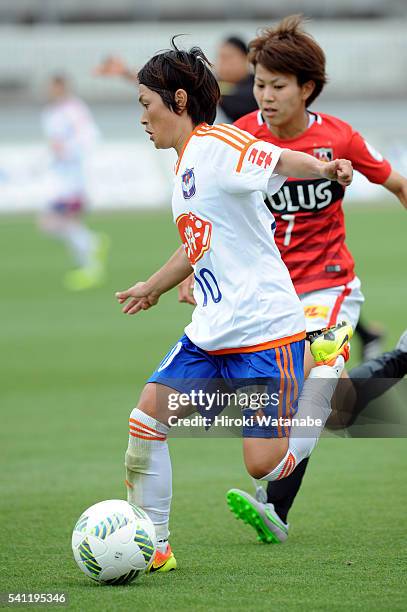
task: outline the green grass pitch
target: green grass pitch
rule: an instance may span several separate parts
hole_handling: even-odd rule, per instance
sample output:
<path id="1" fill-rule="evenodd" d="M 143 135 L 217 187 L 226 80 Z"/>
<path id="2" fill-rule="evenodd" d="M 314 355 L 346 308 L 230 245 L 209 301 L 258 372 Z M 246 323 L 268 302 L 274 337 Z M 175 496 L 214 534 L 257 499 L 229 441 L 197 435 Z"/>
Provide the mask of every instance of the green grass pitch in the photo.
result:
<path id="1" fill-rule="evenodd" d="M 68 592 L 72 611 L 161 610 L 247 610 L 300 611 L 406 610 L 407 595 L 405 585 L 406 554 L 405 541 L 407 441 L 403 439 L 355 439 L 325 438 L 316 450 L 301 491 L 290 516 L 291 530 L 287 544 L 279 546 L 258 545 L 250 528 L 235 520 L 225 504 L 225 492 L 230 486 L 250 487 L 241 459 L 241 442 L 237 439 L 174 439 L 171 444 L 174 472 L 174 495 L 170 538 L 180 569 L 170 574 L 144 577 L 127 587 L 101 587 L 86 578 L 75 565 L 70 548 L 71 529 L 82 510 L 99 500 L 125 497 L 123 459 L 127 438 L 127 420 L 145 379 L 181 333 L 191 313 L 186 305 L 178 305 L 174 292 L 163 297 L 158 307 L 133 318 L 122 316 L 112 294 L 145 277 L 158 267 L 178 243 L 169 212 L 93 215 L 90 224 L 112 236 L 108 283 L 102 288 L 80 294 L 68 294 L 60 284 L 68 262 L 62 246 L 38 235 L 32 218 L 0 218 L 2 257 L 0 268 L 1 372 L 0 485 L 1 531 L 0 562 L 0 591 Z M 368 206 L 347 211 L 348 236 L 367 299 L 364 312 L 367 319 L 382 321 L 388 329 L 387 346 L 391 347 L 406 324 L 407 285 L 405 281 L 405 213 L 394 204 L 376 210 Z"/>

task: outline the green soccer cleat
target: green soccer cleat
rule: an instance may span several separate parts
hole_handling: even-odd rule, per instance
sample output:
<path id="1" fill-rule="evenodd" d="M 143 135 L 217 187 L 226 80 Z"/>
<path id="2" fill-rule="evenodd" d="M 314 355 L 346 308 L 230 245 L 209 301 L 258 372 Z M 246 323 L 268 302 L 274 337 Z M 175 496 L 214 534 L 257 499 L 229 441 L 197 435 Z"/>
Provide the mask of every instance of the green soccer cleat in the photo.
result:
<path id="1" fill-rule="evenodd" d="M 264 543 L 283 543 L 288 537 L 288 533 L 289 525 L 284 523 L 275 512 L 273 504 L 269 503 L 263 503 L 244 491 L 237 489 L 230 489 L 226 496 L 229 507 L 232 513 L 239 519 L 253 527 L 257 533 L 257 540 Z"/>
<path id="2" fill-rule="evenodd" d="M 94 256 L 95 260 L 100 266 L 104 267 L 108 258 L 108 255 L 110 248 L 111 241 L 109 235 L 102 233 L 96 235 L 97 243 L 95 250 Z"/>
<path id="3" fill-rule="evenodd" d="M 81 291 L 97 287 L 103 284 L 105 277 L 104 270 L 99 266 L 91 266 L 77 269 L 67 273 L 64 280 L 64 284 L 67 289 L 71 291 Z"/>
<path id="4" fill-rule="evenodd" d="M 317 366 L 324 365 L 333 366 L 339 356 L 342 356 L 345 362 L 349 359 L 350 349 L 349 342 L 353 335 L 353 327 L 345 322 L 342 322 L 334 326 L 318 332 L 308 334 L 307 337 L 310 342 L 310 350 Z"/>

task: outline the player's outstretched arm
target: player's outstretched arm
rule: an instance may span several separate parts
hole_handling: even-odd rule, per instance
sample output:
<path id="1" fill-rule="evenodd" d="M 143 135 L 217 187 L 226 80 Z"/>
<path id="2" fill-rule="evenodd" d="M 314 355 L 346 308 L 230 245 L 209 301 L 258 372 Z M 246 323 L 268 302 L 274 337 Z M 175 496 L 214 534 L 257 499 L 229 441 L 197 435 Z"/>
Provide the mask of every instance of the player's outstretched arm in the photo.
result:
<path id="1" fill-rule="evenodd" d="M 351 162 L 345 159 L 337 159 L 331 162 L 324 162 L 320 161 L 314 157 L 305 153 L 285 149 L 282 153 L 275 169 L 278 174 L 295 178 L 325 178 L 330 180 L 334 180 L 347 187 L 351 183 L 353 175 L 353 170 Z"/>
<path id="2" fill-rule="evenodd" d="M 407 179 L 396 171 L 392 170 L 389 177 L 383 184 L 383 186 L 396 196 L 405 208 L 407 208 Z"/>
<path id="3" fill-rule="evenodd" d="M 121 311 L 126 314 L 135 314 L 142 310 L 146 310 L 157 303 L 161 295 L 176 286 L 188 276 L 192 273 L 192 268 L 186 254 L 183 245 L 177 249 L 177 250 L 161 269 L 151 276 L 147 281 L 138 283 L 126 290 L 115 293 L 117 299 L 120 304 L 125 304 Z"/>

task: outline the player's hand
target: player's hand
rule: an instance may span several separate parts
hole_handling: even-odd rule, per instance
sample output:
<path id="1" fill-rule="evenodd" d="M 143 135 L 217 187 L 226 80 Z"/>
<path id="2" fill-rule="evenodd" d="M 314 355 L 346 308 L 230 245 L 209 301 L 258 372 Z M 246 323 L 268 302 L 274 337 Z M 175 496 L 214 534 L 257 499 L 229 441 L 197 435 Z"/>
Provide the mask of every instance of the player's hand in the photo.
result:
<path id="1" fill-rule="evenodd" d="M 125 304 L 122 310 L 123 313 L 131 315 L 137 313 L 142 310 L 146 310 L 157 304 L 160 296 L 156 291 L 152 290 L 148 283 L 144 282 L 140 282 L 124 291 L 116 292 L 115 296 L 120 304 Z"/>
<path id="2" fill-rule="evenodd" d="M 336 181 L 343 186 L 347 186 L 351 184 L 353 176 L 353 169 L 352 165 L 350 161 L 345 159 L 337 159 L 331 162 L 324 163 L 324 166 L 322 170 L 322 176 L 327 179 Z"/>
<path id="3" fill-rule="evenodd" d="M 122 59 L 118 56 L 108 56 L 105 60 L 98 65 L 93 71 L 94 76 L 125 76 L 129 72 L 128 68 Z"/>
<path id="4" fill-rule="evenodd" d="M 183 303 L 187 303 L 193 305 L 197 305 L 193 296 L 194 278 L 194 274 L 192 274 L 188 277 L 178 285 L 178 298 L 179 302 Z"/>

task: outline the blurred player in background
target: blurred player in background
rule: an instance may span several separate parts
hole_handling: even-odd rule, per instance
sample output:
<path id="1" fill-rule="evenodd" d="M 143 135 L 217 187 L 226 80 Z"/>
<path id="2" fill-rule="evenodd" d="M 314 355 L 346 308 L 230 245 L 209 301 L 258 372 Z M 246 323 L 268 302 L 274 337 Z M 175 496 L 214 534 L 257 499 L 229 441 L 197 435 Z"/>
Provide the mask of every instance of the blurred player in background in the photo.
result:
<path id="1" fill-rule="evenodd" d="M 254 76 L 249 63 L 247 55 L 248 51 L 247 46 L 243 40 L 235 36 L 231 36 L 222 42 L 218 50 L 215 66 L 215 71 L 218 81 L 221 93 L 219 107 L 225 116 L 226 122 L 233 122 L 244 115 L 257 109 L 257 103 L 253 94 Z"/>
<path id="2" fill-rule="evenodd" d="M 238 120 L 235 124 L 257 138 L 281 147 L 305 152 L 327 162 L 337 157 L 345 157 L 351 160 L 354 167 L 372 182 L 382 184 L 407 208 L 407 180 L 391 168 L 390 164 L 348 124 L 335 117 L 309 111 L 308 107 L 320 94 L 326 82 L 325 55 L 314 39 L 302 30 L 300 16 L 287 17 L 277 27 L 267 30 L 249 44 L 250 58 L 255 70 L 254 92 L 259 109 Z M 339 183 L 321 179 L 289 179 L 273 197 L 266 197 L 266 204 L 277 220 L 275 239 L 304 308 L 307 332 L 319 330 L 345 319 L 356 328 L 363 299 L 359 279 L 355 276 L 353 259 L 345 243 L 345 227 L 342 205 L 345 189 Z M 288 534 L 287 515 L 301 482 L 309 459 L 304 459 L 288 479 L 268 484 L 267 501 L 263 489 L 257 488 L 257 500 L 243 491 L 233 490 L 229 493 L 229 502 L 233 511 L 254 526 L 264 541 L 284 541 Z M 342 415 L 344 427 L 350 425 L 368 402 L 392 385 L 371 386 L 371 378 L 384 378 L 395 381 L 407 373 L 407 335 L 403 335 L 397 348 L 353 369 L 350 374 L 352 384 L 348 395 L 341 398 L 346 412 Z M 306 374 L 313 365 L 312 355 L 306 350 L 305 368 Z"/>
<path id="3" fill-rule="evenodd" d="M 54 180 L 55 192 L 48 210 L 41 215 L 39 222 L 40 228 L 47 234 L 64 242 L 71 252 L 76 268 L 65 276 L 65 286 L 71 290 L 84 290 L 100 284 L 104 277 L 104 262 L 108 245 L 107 236 L 98 235 L 85 225 L 83 218 L 86 200 L 85 162 L 99 138 L 99 132 L 89 109 L 84 102 L 72 94 L 68 80 L 64 75 L 55 75 L 50 80 L 48 86 L 48 102 L 42 114 L 42 123 L 52 156 L 52 172 Z"/>
<path id="4" fill-rule="evenodd" d="M 249 64 L 247 46 L 243 40 L 236 36 L 230 36 L 221 43 L 218 50 L 215 65 L 215 71 L 221 94 L 219 102 L 219 108 L 223 117 L 217 117 L 217 123 L 220 119 L 231 123 L 244 115 L 257 109 L 257 103 L 253 94 L 254 76 Z M 129 68 L 121 57 L 112 55 L 106 58 L 94 71 L 95 76 L 116 76 L 120 77 L 137 84 L 137 70 Z"/>
<path id="5" fill-rule="evenodd" d="M 120 56 L 115 55 L 111 55 L 105 58 L 93 71 L 93 75 L 98 76 L 121 77 L 137 85 L 138 81 L 137 77 L 138 73 L 136 69 L 131 69 Z"/>

